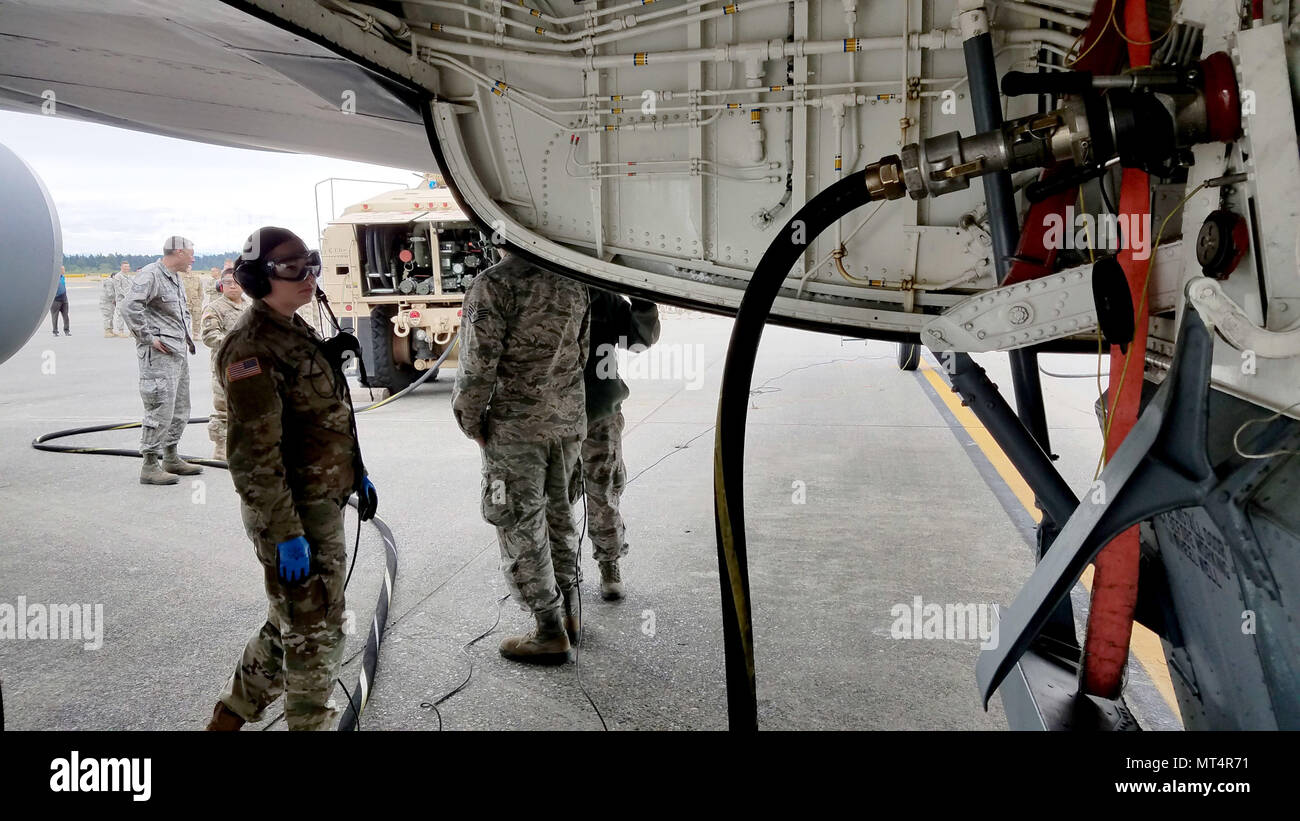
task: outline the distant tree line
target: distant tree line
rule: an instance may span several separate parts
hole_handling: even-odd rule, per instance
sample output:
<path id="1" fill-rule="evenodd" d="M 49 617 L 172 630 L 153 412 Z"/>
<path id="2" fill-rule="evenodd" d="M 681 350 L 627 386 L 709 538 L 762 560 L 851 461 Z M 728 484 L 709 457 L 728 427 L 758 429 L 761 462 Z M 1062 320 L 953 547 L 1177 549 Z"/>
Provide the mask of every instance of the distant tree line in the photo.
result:
<path id="1" fill-rule="evenodd" d="M 129 262 L 133 271 L 137 271 L 145 265 L 157 260 L 162 254 L 64 254 L 63 263 L 66 273 L 77 274 L 110 273 L 118 270 L 121 262 Z M 239 251 L 232 251 L 222 254 L 208 254 L 197 256 L 193 264 L 193 270 L 207 270 L 213 267 L 220 268 L 228 258 L 232 260 L 238 256 Z"/>

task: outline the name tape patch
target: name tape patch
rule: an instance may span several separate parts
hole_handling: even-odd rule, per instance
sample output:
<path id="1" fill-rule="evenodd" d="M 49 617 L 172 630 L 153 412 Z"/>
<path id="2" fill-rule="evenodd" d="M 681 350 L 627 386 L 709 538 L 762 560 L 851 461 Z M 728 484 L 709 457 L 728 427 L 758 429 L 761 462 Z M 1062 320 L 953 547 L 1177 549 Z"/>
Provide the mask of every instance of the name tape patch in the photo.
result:
<path id="1" fill-rule="evenodd" d="M 227 381 L 229 382 L 261 374 L 262 370 L 259 362 L 257 358 L 250 358 L 232 364 L 227 367 L 226 372 Z"/>

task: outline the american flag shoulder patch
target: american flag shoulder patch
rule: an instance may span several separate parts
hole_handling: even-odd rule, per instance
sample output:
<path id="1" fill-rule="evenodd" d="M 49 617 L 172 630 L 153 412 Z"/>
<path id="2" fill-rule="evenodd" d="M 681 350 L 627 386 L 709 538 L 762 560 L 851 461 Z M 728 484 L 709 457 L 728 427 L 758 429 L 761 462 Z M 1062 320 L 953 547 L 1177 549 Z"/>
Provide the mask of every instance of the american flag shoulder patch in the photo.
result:
<path id="1" fill-rule="evenodd" d="M 227 381 L 230 382 L 249 377 L 261 374 L 263 372 L 258 359 L 254 357 L 246 359 L 233 363 L 227 367 L 226 372 Z"/>

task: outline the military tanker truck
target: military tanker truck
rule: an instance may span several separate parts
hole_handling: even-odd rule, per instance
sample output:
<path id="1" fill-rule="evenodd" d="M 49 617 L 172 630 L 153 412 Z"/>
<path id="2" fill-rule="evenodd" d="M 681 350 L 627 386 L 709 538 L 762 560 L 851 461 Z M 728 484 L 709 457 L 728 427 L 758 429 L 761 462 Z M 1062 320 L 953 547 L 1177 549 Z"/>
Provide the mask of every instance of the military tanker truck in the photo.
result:
<path id="1" fill-rule="evenodd" d="M 451 345 L 459 329 L 463 296 L 474 276 L 499 259 L 490 242 L 460 210 L 438 175 L 428 174 L 414 187 L 388 191 L 350 206 L 326 225 L 321 238 L 322 273 L 320 285 L 342 323 L 354 326 L 362 347 L 367 387 L 399 392 L 429 369 Z M 441 367 L 456 367 L 457 352 L 453 350 Z"/>

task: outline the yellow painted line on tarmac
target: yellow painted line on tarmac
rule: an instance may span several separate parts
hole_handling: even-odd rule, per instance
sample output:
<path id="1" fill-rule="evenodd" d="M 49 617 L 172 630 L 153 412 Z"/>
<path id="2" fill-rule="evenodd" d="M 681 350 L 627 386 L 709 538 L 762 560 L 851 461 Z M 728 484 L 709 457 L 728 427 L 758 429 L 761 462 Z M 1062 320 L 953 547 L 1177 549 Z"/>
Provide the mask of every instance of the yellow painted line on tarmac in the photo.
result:
<path id="1" fill-rule="evenodd" d="M 985 454 L 999 475 L 1036 522 L 1041 519 L 1041 512 L 1034 503 L 1034 494 L 1015 468 L 1005 456 L 993 438 L 969 408 L 963 406 L 950 387 L 928 361 L 923 360 L 920 364 L 922 372 L 946 406 Z"/>
<path id="2" fill-rule="evenodd" d="M 993 438 L 969 408 L 962 406 L 958 396 L 930 362 L 922 358 L 919 368 L 940 399 L 976 443 L 1002 479 L 1034 520 L 1040 521 L 1042 513 L 1034 503 L 1034 494 Z M 1161 696 L 1181 722 L 1181 716 L 1160 638 L 1141 624 L 1134 622 L 1130 650 L 1147 672 Z M 1091 563 L 1082 574 L 1081 580 L 1087 590 L 1092 591 L 1093 567 Z"/>

